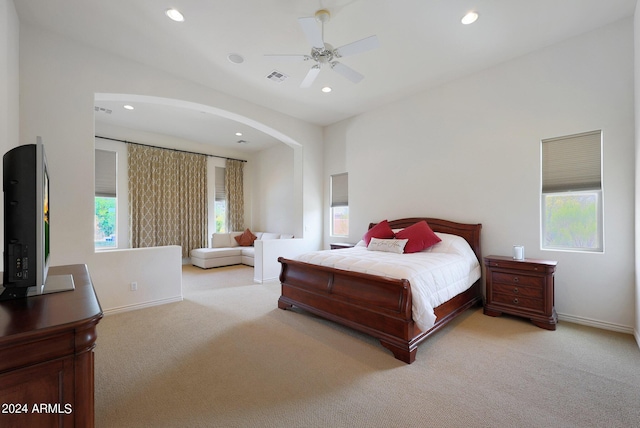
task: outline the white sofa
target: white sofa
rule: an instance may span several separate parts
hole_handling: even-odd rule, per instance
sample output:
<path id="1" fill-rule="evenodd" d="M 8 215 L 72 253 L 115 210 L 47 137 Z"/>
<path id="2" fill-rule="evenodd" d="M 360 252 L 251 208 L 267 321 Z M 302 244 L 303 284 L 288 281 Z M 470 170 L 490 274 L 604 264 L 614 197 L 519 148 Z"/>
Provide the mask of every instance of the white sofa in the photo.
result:
<path id="1" fill-rule="evenodd" d="M 261 283 L 275 279 L 279 276 L 280 266 L 276 258 L 281 257 L 293 257 L 305 251 L 303 239 L 294 239 L 293 235 L 265 232 L 252 232 L 257 238 L 252 246 L 240 246 L 235 238 L 244 232 L 231 232 L 229 233 L 213 233 L 211 241 L 211 247 L 191 250 L 190 255 L 192 264 L 204 269 L 239 264 L 254 266 L 254 281 Z"/>

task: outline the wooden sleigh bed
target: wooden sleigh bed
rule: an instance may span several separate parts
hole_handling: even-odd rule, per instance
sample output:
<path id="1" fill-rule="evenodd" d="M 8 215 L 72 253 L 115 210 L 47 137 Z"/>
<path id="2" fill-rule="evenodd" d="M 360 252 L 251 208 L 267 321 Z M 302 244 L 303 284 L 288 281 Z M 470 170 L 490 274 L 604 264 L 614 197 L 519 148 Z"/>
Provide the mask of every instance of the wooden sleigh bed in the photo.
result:
<path id="1" fill-rule="evenodd" d="M 407 279 L 395 279 L 331 268 L 288 259 L 280 257 L 281 268 L 280 279 L 282 292 L 278 302 L 280 310 L 296 307 L 370 335 L 379 339 L 382 345 L 390 350 L 396 358 L 409 364 L 415 360 L 418 345 L 463 312 L 474 305 L 482 303 L 482 278 L 478 279 L 470 288 L 435 308 L 436 321 L 434 326 L 426 331 L 420 331 L 412 317 L 412 302 L 411 285 Z M 425 219 L 433 231 L 461 236 L 468 242 L 479 261 L 481 261 L 480 246 L 481 224 L 463 224 L 445 220 L 430 218 L 408 218 L 388 221 L 392 229 L 403 229 Z M 370 229 L 376 224 L 372 223 Z"/>

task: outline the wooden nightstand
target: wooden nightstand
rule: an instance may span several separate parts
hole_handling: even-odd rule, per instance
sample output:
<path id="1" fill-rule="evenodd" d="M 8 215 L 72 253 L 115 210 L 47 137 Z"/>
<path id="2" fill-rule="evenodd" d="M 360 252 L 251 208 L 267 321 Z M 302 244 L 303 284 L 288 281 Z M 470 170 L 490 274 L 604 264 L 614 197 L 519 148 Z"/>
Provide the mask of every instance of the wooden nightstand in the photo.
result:
<path id="1" fill-rule="evenodd" d="M 486 270 L 486 301 L 484 307 L 484 315 L 499 316 L 503 313 L 529 318 L 534 325 L 549 330 L 556 330 L 557 316 L 554 305 L 554 273 L 558 262 L 554 261 L 532 259 L 516 260 L 510 257 L 492 255 L 484 258 Z"/>
<path id="2" fill-rule="evenodd" d="M 355 246 L 355 244 L 351 243 L 339 243 L 335 242 L 337 243 L 330 243 L 330 249 L 334 250 L 335 249 L 351 248 Z"/>

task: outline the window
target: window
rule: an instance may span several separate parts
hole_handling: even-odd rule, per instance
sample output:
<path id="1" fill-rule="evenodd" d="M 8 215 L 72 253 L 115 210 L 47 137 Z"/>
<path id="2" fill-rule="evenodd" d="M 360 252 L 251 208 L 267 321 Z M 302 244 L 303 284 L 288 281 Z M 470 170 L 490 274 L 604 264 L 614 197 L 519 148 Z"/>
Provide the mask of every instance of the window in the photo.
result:
<path id="1" fill-rule="evenodd" d="M 542 140 L 541 248 L 549 250 L 565 250 L 603 252 L 603 246 L 602 159 L 602 131 L 591 132 L 546 140 Z"/>
<path id="2" fill-rule="evenodd" d="M 96 249 L 102 249 L 117 248 L 117 235 L 116 220 L 117 216 L 116 183 L 117 159 L 116 152 L 97 149 L 95 151 L 95 213 L 94 244 Z"/>
<path id="3" fill-rule="evenodd" d="M 348 193 L 348 174 L 346 173 L 331 175 L 331 236 L 340 236 L 345 237 L 349 235 L 349 220 Z"/>
<path id="4" fill-rule="evenodd" d="M 215 167 L 215 202 L 214 206 L 215 220 L 215 232 L 226 232 L 226 227 L 225 223 L 226 215 L 226 204 L 225 181 L 225 168 L 221 167 Z"/>

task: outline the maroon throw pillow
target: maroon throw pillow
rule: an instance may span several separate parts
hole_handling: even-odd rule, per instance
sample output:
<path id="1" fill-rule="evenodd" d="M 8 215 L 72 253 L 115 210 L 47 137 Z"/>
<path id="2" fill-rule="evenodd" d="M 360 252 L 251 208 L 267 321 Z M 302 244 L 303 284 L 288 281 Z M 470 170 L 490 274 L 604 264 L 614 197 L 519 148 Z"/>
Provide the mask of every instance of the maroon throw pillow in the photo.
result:
<path id="1" fill-rule="evenodd" d="M 394 238 L 395 234 L 389 225 L 387 220 L 383 220 L 374 226 L 365 233 L 362 238 L 368 247 L 371 238 L 385 239 L 389 239 Z"/>
<path id="2" fill-rule="evenodd" d="M 413 253 L 422 251 L 440 242 L 441 240 L 432 230 L 428 225 L 426 221 L 423 220 L 408 227 L 400 231 L 395 234 L 396 239 L 409 239 L 404 249 L 404 253 Z"/>
<path id="3" fill-rule="evenodd" d="M 247 228 L 242 234 L 234 237 L 234 238 L 238 243 L 241 246 L 249 246 L 253 245 L 253 242 L 258 238 Z"/>

